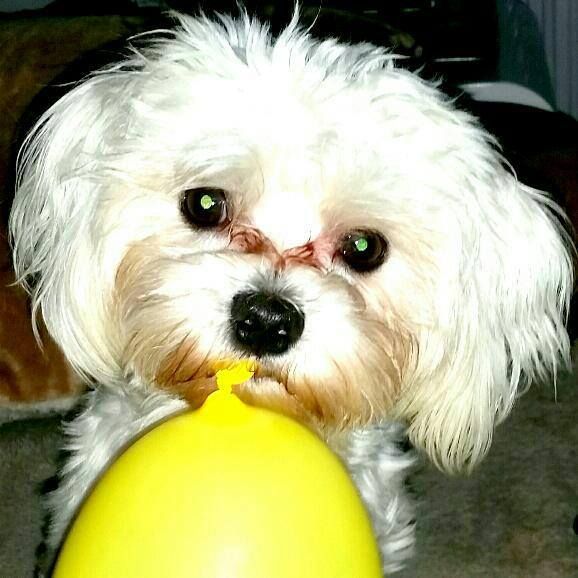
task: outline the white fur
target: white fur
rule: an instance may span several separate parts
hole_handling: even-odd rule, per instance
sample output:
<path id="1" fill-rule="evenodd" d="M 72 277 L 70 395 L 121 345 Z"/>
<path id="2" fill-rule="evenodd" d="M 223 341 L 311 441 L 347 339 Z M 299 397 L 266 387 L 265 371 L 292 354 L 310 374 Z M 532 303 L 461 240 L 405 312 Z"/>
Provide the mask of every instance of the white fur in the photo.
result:
<path id="1" fill-rule="evenodd" d="M 89 485 L 118 447 L 152 422 L 183 404 L 153 389 L 162 361 L 189 338 L 198 354 L 218 358 L 236 354 L 228 336 L 228 305 L 236 291 L 256 286 L 282 291 L 300 304 L 307 320 L 303 338 L 271 367 L 302 382 L 320 384 L 314 395 L 333 400 L 351 443 L 343 454 L 373 515 L 388 573 L 398 567 L 413 543 L 410 509 L 400 492 L 409 459 L 393 451 L 390 417 L 406 420 L 411 440 L 447 471 L 471 466 L 487 453 L 495 424 L 509 413 L 519 389 L 568 361 L 568 339 L 563 324 L 572 285 L 571 258 L 554 215 L 558 211 L 545 195 L 520 184 L 503 163 L 491 140 L 468 114 L 459 111 L 431 85 L 394 66 L 394 59 L 380 48 L 316 40 L 298 28 L 296 20 L 276 39 L 250 18 L 213 20 L 182 16 L 175 33 L 80 83 L 42 117 L 23 148 L 11 225 L 17 274 L 31 291 L 33 307 L 77 370 L 102 385 L 91 397 L 84 414 L 70 428 L 75 458 L 67 466 L 64 485 L 52 502 L 59 511 L 54 536 L 58 536 Z M 227 189 L 235 221 L 257 228 L 279 253 L 325 236 L 329 247 L 343 232 L 360 227 L 380 230 L 390 244 L 385 265 L 369 275 L 357 275 L 328 253 L 321 269 L 294 266 L 279 274 L 263 256 L 234 252 L 223 235 L 192 230 L 178 211 L 182 190 L 203 184 Z"/>

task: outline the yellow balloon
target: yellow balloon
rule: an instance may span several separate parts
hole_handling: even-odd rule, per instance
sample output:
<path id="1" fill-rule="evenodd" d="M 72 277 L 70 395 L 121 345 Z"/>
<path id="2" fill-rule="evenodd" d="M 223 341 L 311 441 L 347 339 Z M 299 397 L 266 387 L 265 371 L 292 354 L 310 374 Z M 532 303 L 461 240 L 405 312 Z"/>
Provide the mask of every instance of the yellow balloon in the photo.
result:
<path id="1" fill-rule="evenodd" d="M 290 419 L 267 410 L 246 406 L 234 395 L 223 390 L 211 395 L 199 410 L 174 417 L 143 436 L 117 460 L 98 483 L 82 508 L 67 537 L 55 569 L 54 578 L 381 578 L 380 558 L 367 513 L 343 465 L 312 432 Z"/>

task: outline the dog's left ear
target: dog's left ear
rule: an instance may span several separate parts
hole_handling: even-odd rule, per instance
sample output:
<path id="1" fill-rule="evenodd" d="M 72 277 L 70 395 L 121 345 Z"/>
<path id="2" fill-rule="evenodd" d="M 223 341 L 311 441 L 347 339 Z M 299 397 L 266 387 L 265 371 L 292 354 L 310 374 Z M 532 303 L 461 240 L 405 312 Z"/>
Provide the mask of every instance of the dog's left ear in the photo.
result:
<path id="1" fill-rule="evenodd" d="M 39 312 L 49 332 L 79 374 L 104 381 L 113 379 L 119 371 L 113 350 L 107 305 L 108 287 L 116 269 L 107 265 L 110 257 L 101 244 L 106 237 L 99 228 L 97 208 L 106 185 L 107 158 L 111 158 L 112 140 L 122 141 L 122 126 L 128 115 L 119 103 L 122 99 L 123 76 L 107 73 L 92 76 L 75 86 L 42 115 L 24 143 L 19 160 L 19 176 L 10 218 L 10 231 L 14 254 L 14 265 L 18 280 L 30 293 L 34 320 Z"/>
<path id="2" fill-rule="evenodd" d="M 399 416 L 408 421 L 410 438 L 429 455 L 440 468 L 449 471 L 468 469 L 483 457 L 490 446 L 495 425 L 507 416 L 519 392 L 535 380 L 543 380 L 555 375 L 561 364 L 569 364 L 569 338 L 564 327 L 573 283 L 571 243 L 560 224 L 561 212 L 544 194 L 520 184 L 509 172 L 500 167 L 495 175 L 476 191 L 474 203 L 457 212 L 460 248 L 453 253 L 460 255 L 455 271 L 442 279 L 438 288 L 437 303 L 441 312 L 435 324 L 418 331 L 414 368 L 402 393 L 398 406 Z"/>

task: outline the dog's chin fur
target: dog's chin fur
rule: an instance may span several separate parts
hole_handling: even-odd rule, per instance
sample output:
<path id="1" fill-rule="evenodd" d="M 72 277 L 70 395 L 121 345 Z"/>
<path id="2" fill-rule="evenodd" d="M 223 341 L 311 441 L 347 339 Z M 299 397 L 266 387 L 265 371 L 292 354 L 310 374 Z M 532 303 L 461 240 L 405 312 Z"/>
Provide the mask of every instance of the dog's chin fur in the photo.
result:
<path id="1" fill-rule="evenodd" d="M 503 163 L 489 136 L 432 86 L 396 66 L 394 57 L 377 47 L 316 40 L 298 27 L 297 18 L 274 40 L 265 27 L 247 17 L 210 19 L 180 16 L 176 30 L 151 39 L 148 47 L 80 82 L 41 118 L 20 155 L 19 180 L 10 223 L 17 274 L 31 293 L 33 307 L 77 371 L 102 385 L 90 395 L 85 412 L 71 427 L 73 457 L 65 470 L 63 488 L 53 496 L 56 512 L 53 544 L 89 485 L 120 446 L 154 421 L 182 407 L 182 398 L 197 406 L 211 390 L 214 361 L 242 356 L 230 334 L 230 302 L 239 291 L 264 291 L 280 295 L 301 309 L 305 319 L 303 335 L 286 354 L 259 359 L 258 378 L 238 391 L 247 402 L 274 408 L 316 426 L 347 462 L 373 517 L 387 573 L 399 567 L 412 546 L 411 508 L 402 494 L 403 477 L 412 460 L 396 449 L 400 431 L 389 419 L 404 421 L 411 441 L 449 472 L 472 466 L 487 452 L 495 425 L 508 414 L 519 390 L 568 361 L 569 345 L 563 322 L 572 285 L 571 257 L 548 196 L 520 184 Z M 187 222 L 181 210 L 183 191 L 204 185 L 227 191 L 228 221 L 221 227 L 201 231 Z M 355 228 L 377 231 L 388 241 L 385 262 L 372 272 L 357 274 L 340 259 L 340 239 Z"/>

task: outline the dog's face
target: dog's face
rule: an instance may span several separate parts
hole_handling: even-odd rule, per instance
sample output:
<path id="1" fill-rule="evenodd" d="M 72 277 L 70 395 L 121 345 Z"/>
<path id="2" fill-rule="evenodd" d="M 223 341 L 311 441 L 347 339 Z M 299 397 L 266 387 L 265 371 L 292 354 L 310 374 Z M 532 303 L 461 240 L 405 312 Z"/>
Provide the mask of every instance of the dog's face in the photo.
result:
<path id="1" fill-rule="evenodd" d="M 215 362 L 225 358 L 254 357 L 258 362 L 257 378 L 238 392 L 251 403 L 268 406 L 330 428 L 354 427 L 391 415 L 408 419 L 411 437 L 447 469 L 475 460 L 486 451 L 495 421 L 509 412 L 519 381 L 556 367 L 557 359 L 569 351 L 562 320 L 571 285 L 570 259 L 542 196 L 518 184 L 468 115 L 454 110 L 433 88 L 395 66 L 379 49 L 316 42 L 291 27 L 275 42 L 253 21 L 219 23 L 183 18 L 177 33 L 129 61 L 82 82 L 50 110 L 28 141 L 12 218 L 16 265 L 21 275 L 37 278 L 32 295 L 50 330 L 74 365 L 87 375 L 109 384 L 129 378 L 202 401 L 211 389 Z"/>

